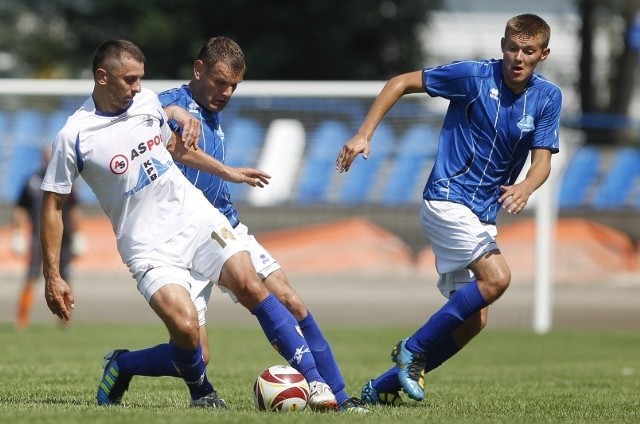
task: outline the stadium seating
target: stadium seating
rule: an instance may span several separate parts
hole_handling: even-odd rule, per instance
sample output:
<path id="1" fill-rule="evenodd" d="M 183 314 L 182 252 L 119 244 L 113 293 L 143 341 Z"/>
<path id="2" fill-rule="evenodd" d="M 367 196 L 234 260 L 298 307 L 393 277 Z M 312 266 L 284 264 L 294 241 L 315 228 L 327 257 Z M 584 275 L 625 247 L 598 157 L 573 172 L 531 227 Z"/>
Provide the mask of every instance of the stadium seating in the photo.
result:
<path id="1" fill-rule="evenodd" d="M 8 143 L 5 147 L 10 154 L 10 159 L 8 163 L 8 172 L 3 189 L 3 199 L 13 203 L 16 200 L 24 183 L 32 174 L 38 170 L 41 165 L 42 149 L 45 144 L 43 140 L 43 132 L 46 119 L 46 115 L 38 111 L 25 109 L 17 111 L 13 115 L 13 123 L 12 130 L 8 138 Z"/>
<path id="2" fill-rule="evenodd" d="M 281 161 L 271 169 L 264 169 L 271 173 L 277 168 L 279 173 L 284 166 L 296 171 L 287 176 L 274 176 L 274 180 L 284 178 L 275 185 L 284 184 L 285 198 L 271 199 L 269 205 L 289 202 L 304 205 L 335 203 L 347 206 L 370 202 L 380 202 L 389 206 L 410 204 L 419 200 L 421 190 L 437 151 L 437 133 L 432 126 L 424 123 L 412 124 L 396 137 L 403 125 L 397 125 L 401 116 L 389 116 L 390 122 L 383 122 L 376 130 L 369 159 L 365 161 L 359 156 L 347 174 L 335 173 L 335 160 L 340 148 L 354 133 L 352 125 L 360 120 L 346 115 L 329 116 L 321 120 L 303 120 L 305 127 L 303 133 L 298 127 L 293 145 L 288 145 L 289 139 L 280 137 L 278 141 L 286 146 L 273 154 L 268 154 L 267 132 L 264 123 L 242 112 L 228 119 L 228 125 L 223 125 L 226 137 L 226 163 L 231 166 L 260 167 L 262 155 L 266 154 Z M 559 188 L 559 207 L 563 209 L 592 208 L 598 210 L 614 210 L 624 208 L 640 209 L 640 150 L 636 148 L 622 148 L 614 151 L 592 146 L 582 146 L 576 150 L 568 161 Z M 46 113 L 33 109 L 25 109 L 12 112 L 0 112 L 0 132 L 5 135 L 0 153 L 0 201 L 7 203 L 14 202 L 25 179 L 39 167 L 42 147 L 51 143 L 69 115 L 69 110 Z M 229 187 L 234 201 L 247 201 L 250 190 L 247 185 L 230 183 Z M 81 202 L 96 204 L 95 196 L 81 179 L 75 187 Z M 264 203 L 253 198 L 252 204 Z"/>
<path id="3" fill-rule="evenodd" d="M 307 153 L 299 175 L 297 193 L 294 200 L 298 203 L 302 204 L 321 203 L 327 200 L 331 181 L 335 173 L 335 161 L 341 147 L 351 136 L 346 124 L 336 120 L 328 120 L 323 122 L 309 136 Z"/>
<path id="4" fill-rule="evenodd" d="M 568 162 L 567 167 L 563 176 L 559 196 L 559 208 L 578 208 L 587 206 L 587 194 L 590 188 L 597 178 L 600 166 L 600 154 L 596 147 L 589 146 L 584 146 L 579 148 Z"/>
<path id="5" fill-rule="evenodd" d="M 633 148 L 622 148 L 616 154 L 614 159 L 609 167 L 608 171 L 594 196 L 592 204 L 595 209 L 615 209 L 627 206 L 636 179 L 640 174 L 640 150 Z"/>
<path id="6" fill-rule="evenodd" d="M 370 200 L 370 196 L 375 190 L 379 174 L 385 163 L 389 158 L 394 146 L 395 137 L 391 128 L 383 122 L 378 127 L 374 133 L 371 144 L 371 150 L 367 161 L 360 156 L 355 159 L 349 171 L 343 175 L 343 182 L 338 199 L 340 203 L 348 205 L 366 202 Z"/>
<path id="7" fill-rule="evenodd" d="M 270 183 L 265 187 L 250 190 L 247 194 L 247 199 L 253 206 L 272 206 L 290 201 L 296 176 L 300 167 L 306 143 L 305 129 L 300 121 L 293 119 L 275 119 L 269 126 L 260 158 L 257 166 L 272 176 Z"/>
<path id="8" fill-rule="evenodd" d="M 419 194 L 433 163 L 437 151 L 438 141 L 438 134 L 433 128 L 423 124 L 414 124 L 407 130 L 399 141 L 397 148 L 394 162 L 384 185 L 381 199 L 382 203 L 390 205 L 413 203 L 418 202 L 420 198 Z"/>
<path id="9" fill-rule="evenodd" d="M 230 166 L 237 167 L 243 166 L 248 167 L 255 167 L 258 162 L 265 135 L 265 130 L 258 121 L 251 119 L 238 117 L 229 121 L 230 123 L 227 127 L 223 126 L 223 130 L 225 134 L 225 163 Z M 233 201 L 241 201 L 245 199 L 248 187 L 246 184 L 240 184 L 230 183 L 228 185 Z"/>

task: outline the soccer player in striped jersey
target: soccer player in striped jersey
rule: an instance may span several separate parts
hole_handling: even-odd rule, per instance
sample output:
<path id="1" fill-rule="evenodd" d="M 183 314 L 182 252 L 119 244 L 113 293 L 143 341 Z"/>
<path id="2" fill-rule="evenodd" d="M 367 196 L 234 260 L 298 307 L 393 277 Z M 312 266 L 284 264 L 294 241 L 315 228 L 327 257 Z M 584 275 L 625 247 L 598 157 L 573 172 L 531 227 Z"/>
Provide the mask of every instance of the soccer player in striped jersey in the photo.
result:
<path id="1" fill-rule="evenodd" d="M 370 145 L 375 128 L 399 98 L 410 93 L 426 93 L 449 101 L 440 136 L 437 157 L 424 189 L 421 207 L 421 226 L 430 240 L 435 255 L 439 289 L 449 301 L 410 336 L 396 344 L 391 355 L 395 366 L 365 384 L 361 395 L 367 403 L 402 404 L 399 392 L 402 388 L 414 401 L 424 398 L 424 375 L 454 355 L 486 326 L 488 307 L 504 293 L 510 282 L 510 270 L 496 242 L 496 217 L 500 207 L 512 215 L 523 211 L 531 194 L 545 182 L 550 172 L 552 155 L 559 150 L 559 122 L 562 96 L 558 87 L 533 71 L 549 54 L 550 27 L 541 17 L 525 13 L 508 20 L 501 43 L 502 60 L 467 60 L 399 75 L 388 81 L 372 105 L 357 134 L 343 146 L 337 157 L 336 170 L 346 173 L 359 153 L 366 159 L 370 152 L 375 155 L 375 146 Z M 515 183 L 530 152 L 531 165 L 523 180 Z"/>
<path id="2" fill-rule="evenodd" d="M 221 124 L 221 113 L 228 103 L 238 85 L 243 79 L 246 67 L 243 52 L 236 42 L 227 37 L 214 37 L 209 39 L 201 49 L 194 63 L 194 74 L 189 84 L 160 93 L 159 97 L 164 107 L 178 106 L 187 110 L 200 121 L 202 132 L 198 148 L 218 160 L 225 169 L 216 173 L 207 173 L 186 164 L 178 164 L 184 175 L 199 189 L 204 193 L 208 200 L 226 216 L 234 229 L 236 236 L 245 243 L 258 274 L 267 289 L 277 297 L 291 312 L 298 322 L 299 327 L 308 344 L 320 374 L 329 386 L 310 382 L 311 393 L 310 404 L 313 408 L 316 397 L 326 398 L 332 391 L 338 405 L 338 411 L 363 414 L 368 412 L 359 399 L 347 395 L 343 379 L 328 342 L 298 293 L 290 285 L 287 277 L 281 266 L 251 234 L 246 226 L 240 222 L 239 215 L 233 204 L 226 181 L 247 183 L 260 187 L 268 182 L 269 175 L 250 168 L 234 168 L 224 166 L 227 142 Z M 235 179 L 230 176 L 234 170 L 242 175 Z M 180 131 L 175 122 L 170 121 L 175 130 Z M 232 143 L 242 143 L 242 140 L 228 140 Z"/>

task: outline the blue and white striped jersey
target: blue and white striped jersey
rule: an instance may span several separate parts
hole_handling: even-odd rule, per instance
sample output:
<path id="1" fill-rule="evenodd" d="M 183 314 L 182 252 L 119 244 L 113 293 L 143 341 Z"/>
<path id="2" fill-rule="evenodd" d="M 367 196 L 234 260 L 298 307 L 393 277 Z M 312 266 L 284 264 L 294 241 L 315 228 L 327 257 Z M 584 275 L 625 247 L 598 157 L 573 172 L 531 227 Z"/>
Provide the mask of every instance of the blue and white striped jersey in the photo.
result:
<path id="1" fill-rule="evenodd" d="M 562 96 L 559 88 L 539 75 L 534 73 L 526 90 L 520 94 L 515 94 L 508 89 L 502 79 L 501 60 L 483 60 L 479 61 L 462 61 L 423 70 L 423 82 L 425 90 L 429 95 L 442 97 L 450 101 L 440 135 L 436 160 L 423 192 L 424 199 L 450 201 L 466 205 L 485 223 L 494 224 L 499 208 L 497 201 L 501 194 L 500 185 L 512 185 L 516 180 L 531 149 L 547 149 L 556 154 L 559 148 L 559 122 Z"/>
<path id="2" fill-rule="evenodd" d="M 220 125 L 220 114 L 201 107 L 193 98 L 187 84 L 180 87 L 164 91 L 158 95 L 163 107 L 171 105 L 177 105 L 187 110 L 201 122 L 201 135 L 198 147 L 211 156 L 224 163 L 226 146 L 224 135 Z M 205 196 L 219 211 L 225 215 L 234 228 L 239 223 L 238 213 L 232 203 L 227 183 L 219 177 L 196 169 L 190 168 L 176 161 L 176 163 L 181 171 Z M 173 121 L 168 121 L 172 129 L 178 130 L 177 124 Z"/>

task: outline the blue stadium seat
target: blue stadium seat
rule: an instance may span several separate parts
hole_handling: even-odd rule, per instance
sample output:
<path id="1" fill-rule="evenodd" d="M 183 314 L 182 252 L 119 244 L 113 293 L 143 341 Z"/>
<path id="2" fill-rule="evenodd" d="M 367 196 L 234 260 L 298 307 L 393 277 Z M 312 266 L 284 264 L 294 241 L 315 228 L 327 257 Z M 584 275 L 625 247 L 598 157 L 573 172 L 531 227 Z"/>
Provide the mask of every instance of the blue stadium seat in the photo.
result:
<path id="1" fill-rule="evenodd" d="M 583 146 L 576 151 L 567 165 L 561 184 L 559 196 L 559 208 L 577 208 L 587 206 L 587 201 L 586 196 L 590 187 L 597 178 L 600 164 L 600 153 L 595 147 L 589 146 Z"/>
<path id="2" fill-rule="evenodd" d="M 365 161 L 360 155 L 355 159 L 349 171 L 346 173 L 339 197 L 339 201 L 344 204 L 352 204 L 366 202 L 370 200 L 371 193 L 374 191 L 378 175 L 384 164 L 391 154 L 394 144 L 394 135 L 392 129 L 384 123 L 381 123 L 374 133 L 372 140 L 369 158 Z M 338 150 L 335 154 L 337 157 Z"/>
<path id="3" fill-rule="evenodd" d="M 616 153 L 615 158 L 612 162 L 606 175 L 594 196 L 592 206 L 597 209 L 613 209 L 625 207 L 630 199 L 631 194 L 636 177 L 640 174 L 640 150 L 633 148 L 622 148 Z"/>
<path id="4" fill-rule="evenodd" d="M 0 168 L 0 199 L 4 202 L 14 200 L 9 197 L 6 189 L 8 180 L 10 179 L 10 171 L 9 166 L 5 165 L 10 163 L 11 151 L 10 153 L 11 145 L 11 141 L 7 135 L 9 130 L 8 125 L 8 119 L 6 113 L 0 110 L 0 134 L 4 135 L 0 139 L 0 162 L 3 164 Z"/>
<path id="5" fill-rule="evenodd" d="M 255 167 L 258 162 L 265 135 L 265 130 L 258 121 L 252 119 L 242 118 L 236 118 L 231 120 L 229 125 L 223 128 L 225 135 L 225 162 L 228 166 L 237 167 Z M 233 201 L 244 201 L 248 186 L 244 184 L 228 183 L 229 188 Z"/>
<path id="6" fill-rule="evenodd" d="M 420 198 L 416 196 L 419 188 L 425 181 L 436 154 L 438 145 L 438 133 L 431 127 L 424 124 L 414 124 L 407 130 L 399 141 L 394 162 L 390 173 L 383 188 L 381 203 L 392 205 L 418 202 Z"/>
<path id="7" fill-rule="evenodd" d="M 300 174 L 297 192 L 294 200 L 304 204 L 321 202 L 326 200 L 330 183 L 335 170 L 335 161 L 341 147 L 351 136 L 346 124 L 340 121 L 328 120 L 322 122 L 311 135 L 307 143 L 308 149 Z"/>
<path id="8" fill-rule="evenodd" d="M 46 115 L 40 112 L 32 110 L 19 110 L 13 116 L 13 129 L 8 137 L 10 145 L 6 148 L 10 153 L 8 170 L 9 169 L 8 177 L 5 181 L 4 193 L 3 197 L 12 202 L 16 200 L 24 183 L 28 177 L 38 170 L 42 162 L 42 150 L 45 145 L 43 138 L 43 131 L 46 119 Z"/>
<path id="9" fill-rule="evenodd" d="M 45 128 L 44 137 L 47 141 L 47 143 L 51 143 L 54 141 L 57 134 L 62 128 L 65 124 L 67 119 L 70 115 L 67 111 L 58 111 L 53 113 L 49 114 L 46 124 Z"/>
<path id="10" fill-rule="evenodd" d="M 42 163 L 42 147 L 35 144 L 29 145 L 16 145 L 13 149 L 10 161 L 10 175 L 6 182 L 5 189 L 6 199 L 13 203 L 17 199 L 23 186 L 27 179 L 39 169 Z"/>

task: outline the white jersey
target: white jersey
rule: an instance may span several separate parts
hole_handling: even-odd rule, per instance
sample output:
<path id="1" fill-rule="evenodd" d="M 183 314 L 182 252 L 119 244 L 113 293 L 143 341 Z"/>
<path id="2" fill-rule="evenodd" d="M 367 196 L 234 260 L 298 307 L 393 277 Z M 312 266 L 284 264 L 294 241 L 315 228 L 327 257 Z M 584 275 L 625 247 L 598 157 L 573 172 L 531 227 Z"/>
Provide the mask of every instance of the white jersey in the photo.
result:
<path id="1" fill-rule="evenodd" d="M 155 93 L 144 88 L 124 110 L 116 114 L 104 114 L 96 110 L 95 103 L 91 97 L 72 115 L 57 136 L 52 149 L 52 157 L 41 186 L 43 190 L 64 194 L 70 193 L 73 181 L 81 175 L 93 191 L 111 222 L 117 241 L 117 247 L 122 259 L 126 263 L 137 255 L 147 252 L 199 219 L 200 215 L 211 213 L 214 209 L 202 194 L 183 175 L 174 163 L 166 147 L 171 135 L 166 116 Z"/>

